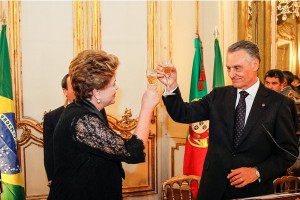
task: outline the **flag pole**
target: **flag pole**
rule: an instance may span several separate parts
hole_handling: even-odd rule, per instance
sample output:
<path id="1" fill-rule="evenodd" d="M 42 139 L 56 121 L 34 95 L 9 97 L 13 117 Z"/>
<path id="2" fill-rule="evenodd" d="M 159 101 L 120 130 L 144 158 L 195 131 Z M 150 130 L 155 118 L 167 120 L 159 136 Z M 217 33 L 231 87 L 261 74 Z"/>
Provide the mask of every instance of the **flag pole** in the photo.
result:
<path id="1" fill-rule="evenodd" d="M 199 33 L 199 23 L 198 19 L 199 19 L 198 15 L 199 11 L 198 13 L 199 7 L 199 0 L 196 0 L 196 37 L 198 37 Z"/>
<path id="2" fill-rule="evenodd" d="M 225 85 L 224 76 L 223 68 L 222 57 L 219 45 L 218 36 L 219 34 L 217 26 L 215 26 L 214 34 L 215 38 L 214 45 L 215 56 L 214 61 L 213 81 L 213 88 L 220 87 Z"/>
<path id="3" fill-rule="evenodd" d="M 219 34 L 217 26 L 215 26 L 214 34 L 213 34 L 215 37 L 215 39 L 218 39 L 218 36 Z"/>
<path id="4" fill-rule="evenodd" d="M 3 24 L 6 24 L 6 20 L 5 11 L 4 9 L 3 12 L 2 19 L 1 20 Z"/>

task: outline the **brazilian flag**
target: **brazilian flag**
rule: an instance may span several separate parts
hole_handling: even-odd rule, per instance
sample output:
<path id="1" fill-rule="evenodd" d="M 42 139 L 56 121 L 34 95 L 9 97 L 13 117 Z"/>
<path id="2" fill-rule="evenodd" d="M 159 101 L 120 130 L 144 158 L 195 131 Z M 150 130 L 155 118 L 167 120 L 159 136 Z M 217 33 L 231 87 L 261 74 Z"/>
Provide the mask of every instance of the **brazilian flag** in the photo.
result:
<path id="1" fill-rule="evenodd" d="M 13 98 L 12 87 L 12 81 L 11 76 L 9 55 L 8 46 L 6 35 L 6 25 L 2 25 L 2 29 L 0 37 L 0 167 L 2 183 L 2 187 L 1 200 L 25 200 L 24 184 L 19 162 L 17 154 L 16 135 L 16 131 L 15 110 Z"/>

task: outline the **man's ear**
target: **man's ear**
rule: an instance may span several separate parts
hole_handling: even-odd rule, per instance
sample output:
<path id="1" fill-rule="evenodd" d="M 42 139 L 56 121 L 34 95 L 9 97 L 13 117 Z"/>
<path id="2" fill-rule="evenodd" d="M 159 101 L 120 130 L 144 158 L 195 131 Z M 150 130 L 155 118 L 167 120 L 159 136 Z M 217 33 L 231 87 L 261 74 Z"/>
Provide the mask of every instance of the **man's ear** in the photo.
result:
<path id="1" fill-rule="evenodd" d="M 254 71 L 258 71 L 259 67 L 259 61 L 256 57 L 255 60 L 254 58 L 252 62 L 254 69 Z"/>
<path id="2" fill-rule="evenodd" d="M 62 91 L 63 89 L 63 93 L 66 98 L 67 96 L 67 90 L 63 88 Z"/>

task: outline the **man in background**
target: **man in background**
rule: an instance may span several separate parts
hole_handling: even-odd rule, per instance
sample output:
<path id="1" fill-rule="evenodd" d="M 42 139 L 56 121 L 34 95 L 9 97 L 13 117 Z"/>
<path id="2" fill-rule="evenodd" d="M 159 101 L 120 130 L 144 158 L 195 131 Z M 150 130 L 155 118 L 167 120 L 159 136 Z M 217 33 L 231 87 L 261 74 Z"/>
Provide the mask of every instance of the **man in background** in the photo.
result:
<path id="1" fill-rule="evenodd" d="M 289 97 L 290 98 L 295 99 L 293 100 L 298 101 L 300 99 L 300 95 L 293 89 L 292 83 L 294 79 L 294 74 L 292 72 L 288 71 L 283 71 L 284 76 L 284 80 L 283 87 L 281 93 L 284 95 Z"/>
<path id="2" fill-rule="evenodd" d="M 61 82 L 61 85 L 63 93 L 66 98 L 66 101 L 64 105 L 57 108 L 56 109 L 45 114 L 44 118 L 43 129 L 44 152 L 44 164 L 48 180 L 49 186 L 51 183 L 51 181 L 53 177 L 54 171 L 53 150 L 53 134 L 57 123 L 62 113 L 67 105 L 72 102 L 75 98 L 74 91 L 73 91 L 70 78 L 68 74 L 66 74 L 63 78 Z"/>
<path id="3" fill-rule="evenodd" d="M 299 93 L 300 95 L 300 79 L 298 75 L 294 75 L 294 79 L 292 83 L 292 85 L 295 91 Z"/>
<path id="4" fill-rule="evenodd" d="M 272 69 L 265 73 L 265 81 L 264 85 L 268 88 L 278 92 L 281 93 L 282 91 L 284 81 L 285 81 L 283 72 L 281 70 L 277 69 Z M 290 102 L 291 106 L 290 107 L 293 118 L 295 125 L 295 129 L 297 130 L 296 134 L 298 138 L 298 141 L 300 141 L 300 128 L 298 120 L 297 111 L 295 106 L 295 102 L 292 97 L 291 99 L 290 97 Z M 300 170 L 300 162 L 298 159 L 295 164 L 287 170 L 287 171 L 289 175 L 297 175 L 298 177 Z M 298 142 L 298 147 L 300 143 L 300 142 Z"/>
<path id="5" fill-rule="evenodd" d="M 283 86 L 286 85 L 283 83 L 288 83 L 288 80 L 285 80 L 284 73 L 280 70 L 276 69 L 272 69 L 265 73 L 265 81 L 264 85 L 268 88 L 277 92 L 282 93 Z M 300 137 L 299 134 L 300 133 L 299 130 L 298 122 L 297 111 L 295 106 L 295 102 L 293 96 L 289 96 L 288 94 L 285 96 L 288 96 L 290 100 L 290 105 L 291 103 L 290 109 L 293 116 L 293 118 L 297 132 L 298 139 Z M 288 77 L 289 75 L 290 77 L 291 73 L 287 73 L 286 73 Z"/>
<path id="6" fill-rule="evenodd" d="M 277 69 L 272 69 L 267 72 L 266 73 L 264 79 L 264 83 L 265 87 L 266 87 L 272 90 L 276 91 L 280 93 L 283 87 L 284 77 L 283 72 L 281 70 Z"/>

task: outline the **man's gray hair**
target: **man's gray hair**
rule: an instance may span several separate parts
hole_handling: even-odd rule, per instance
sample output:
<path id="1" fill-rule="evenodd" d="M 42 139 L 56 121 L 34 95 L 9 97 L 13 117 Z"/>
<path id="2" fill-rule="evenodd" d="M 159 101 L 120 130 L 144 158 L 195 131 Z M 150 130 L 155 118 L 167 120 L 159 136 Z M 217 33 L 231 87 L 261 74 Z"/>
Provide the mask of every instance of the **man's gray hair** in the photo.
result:
<path id="1" fill-rule="evenodd" d="M 260 56 L 259 50 L 258 46 L 254 43 L 250 41 L 242 40 L 235 43 L 228 47 L 228 52 L 231 53 L 240 50 L 244 50 L 248 53 L 251 58 L 256 58 L 260 61 L 259 62 L 261 61 Z"/>

